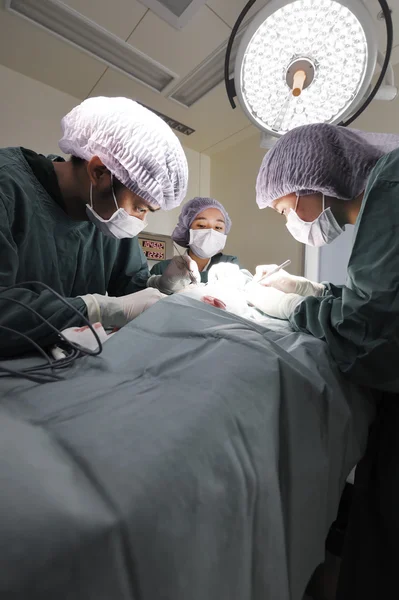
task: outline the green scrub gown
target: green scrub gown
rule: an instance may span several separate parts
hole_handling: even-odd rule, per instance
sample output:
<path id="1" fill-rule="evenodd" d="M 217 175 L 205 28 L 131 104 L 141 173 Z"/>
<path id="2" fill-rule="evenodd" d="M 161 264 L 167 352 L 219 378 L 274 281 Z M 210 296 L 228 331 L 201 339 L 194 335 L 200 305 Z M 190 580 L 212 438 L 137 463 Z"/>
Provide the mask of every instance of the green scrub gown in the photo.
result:
<path id="1" fill-rule="evenodd" d="M 57 338 L 48 326 L 25 308 L 6 299 L 15 299 L 35 310 L 59 329 L 85 324 L 81 315 L 87 315 L 85 302 L 77 296 L 94 293 L 121 296 L 144 289 L 149 275 L 147 264 L 137 239 L 114 240 L 105 236 L 90 222 L 77 222 L 72 220 L 62 208 L 62 202 L 49 194 L 50 185 L 45 189 L 42 179 L 36 177 L 21 148 L 0 149 L 0 325 L 21 331 L 43 346 L 53 343 Z M 31 346 L 23 338 L 0 329 L 0 356 L 13 356 L 31 350 Z M 77 315 L 48 291 L 33 285 L 23 285 L 29 281 L 39 281 L 48 285 L 65 298 L 79 311 Z M 4 291 L 5 287 L 20 283 L 14 290 Z M 53 171 L 51 161 L 41 157 Z"/>
<path id="2" fill-rule="evenodd" d="M 348 278 L 345 286 L 329 285 L 327 294 L 323 298 L 308 297 L 299 306 L 291 319 L 292 325 L 299 331 L 307 332 L 318 338 L 326 340 L 333 356 L 342 371 L 360 384 L 388 392 L 399 393 L 399 370 L 398 366 L 399 350 L 399 149 L 380 159 L 370 176 L 356 227 L 354 244 L 348 267 Z"/>
<path id="3" fill-rule="evenodd" d="M 214 265 L 220 263 L 226 263 L 239 264 L 237 257 L 220 253 L 211 258 L 211 260 L 207 270 L 201 272 L 201 283 L 208 283 L 208 277 L 209 269 Z M 151 275 L 156 275 L 163 274 L 171 259 L 161 261 L 152 267 L 151 271 Z"/>
<path id="4" fill-rule="evenodd" d="M 294 327 L 326 341 L 333 357 L 343 372 L 354 381 L 376 390 L 377 416 L 371 429 L 366 454 L 357 467 L 349 525 L 346 534 L 337 600 L 369 600 L 399 598 L 399 548 L 398 544 L 399 534 L 399 149 L 380 159 L 369 178 L 356 227 L 354 246 L 349 263 L 347 285 L 339 287 L 330 285 L 325 296 L 321 298 L 305 298 L 290 320 Z"/>

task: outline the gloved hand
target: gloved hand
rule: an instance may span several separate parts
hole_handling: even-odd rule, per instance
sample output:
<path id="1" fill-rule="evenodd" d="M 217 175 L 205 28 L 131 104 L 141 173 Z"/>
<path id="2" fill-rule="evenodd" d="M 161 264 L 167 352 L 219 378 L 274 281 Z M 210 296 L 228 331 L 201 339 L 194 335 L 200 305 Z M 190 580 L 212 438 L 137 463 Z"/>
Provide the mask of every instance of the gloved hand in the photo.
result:
<path id="1" fill-rule="evenodd" d="M 299 276 L 295 276 L 282 269 L 259 284 L 266 287 L 272 287 L 286 293 L 294 293 L 303 296 L 323 296 L 326 287 L 322 284 L 311 281 Z M 276 268 L 278 265 L 260 265 L 256 267 L 256 273 L 254 279 L 257 282 L 269 272 Z"/>
<path id="2" fill-rule="evenodd" d="M 172 294 L 178 292 L 192 283 L 189 271 L 190 271 L 196 283 L 200 283 L 201 279 L 197 263 L 191 259 L 187 254 L 182 256 L 175 256 L 170 262 L 162 275 L 154 275 L 149 278 L 147 282 L 147 287 L 152 287 L 156 288 L 165 294 Z"/>
<path id="3" fill-rule="evenodd" d="M 86 304 L 88 312 L 88 320 L 92 323 L 100 322 L 105 329 L 116 328 L 121 328 L 139 315 L 165 296 L 156 289 L 150 288 L 120 297 L 112 297 L 96 294 L 83 296 L 81 297 Z"/>
<path id="4" fill-rule="evenodd" d="M 296 307 L 303 301 L 303 297 L 297 294 L 291 293 L 285 293 L 273 287 L 265 287 L 254 282 L 250 282 L 246 287 L 247 302 L 267 315 L 284 320 L 288 320 L 293 313 Z"/>
<path id="5" fill-rule="evenodd" d="M 243 290 L 248 281 L 253 277 L 247 272 L 242 271 L 238 265 L 230 263 L 225 263 L 221 262 L 211 267 L 208 276 L 208 285 L 217 284 L 221 284 L 233 287 L 239 290 Z M 245 274 L 248 273 L 249 277 Z"/>

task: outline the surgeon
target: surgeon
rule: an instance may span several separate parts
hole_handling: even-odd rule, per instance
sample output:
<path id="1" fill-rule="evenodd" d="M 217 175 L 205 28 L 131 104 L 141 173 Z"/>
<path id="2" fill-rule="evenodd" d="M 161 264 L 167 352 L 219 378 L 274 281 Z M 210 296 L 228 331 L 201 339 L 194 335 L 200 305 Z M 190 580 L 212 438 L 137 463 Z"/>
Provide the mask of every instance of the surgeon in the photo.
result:
<path id="1" fill-rule="evenodd" d="M 42 317 L 59 330 L 84 324 L 84 316 L 91 322 L 101 322 L 105 328 L 122 327 L 164 296 L 157 289 L 145 287 L 149 274 L 146 261 L 138 243 L 137 236 L 147 224 L 147 215 L 160 209 L 168 210 L 180 205 L 186 193 L 188 174 L 186 157 L 179 141 L 172 131 L 158 116 L 128 98 L 90 98 L 72 110 L 62 121 L 63 136 L 58 145 L 72 159 L 65 161 L 58 157 L 49 158 L 20 147 L 0 149 L 0 356 L 12 356 L 33 349 L 24 335 L 42 346 L 54 343 L 58 336 Z M 48 285 L 76 309 L 77 314 L 42 286 L 28 283 L 33 281 Z"/>
<path id="2" fill-rule="evenodd" d="M 172 234 L 172 240 L 186 251 L 183 256 L 176 256 L 172 259 L 159 262 L 152 269 L 148 285 L 158 288 L 162 292 L 166 294 L 176 293 L 195 281 L 204 283 L 208 283 L 208 274 L 211 267 L 221 263 L 230 263 L 238 265 L 238 259 L 234 256 L 223 254 L 224 249 L 231 226 L 231 220 L 226 210 L 222 204 L 213 198 L 201 197 L 195 197 L 184 205 L 175 228 Z M 188 266 L 190 273 L 186 270 Z"/>
<path id="3" fill-rule="evenodd" d="M 355 236 L 346 285 L 319 284 L 281 272 L 266 280 L 267 288 L 254 284 L 248 294 L 255 305 L 268 315 L 289 320 L 295 329 L 326 341 L 332 356 L 343 373 L 357 383 L 374 389 L 378 395 L 377 416 L 371 431 L 365 457 L 357 467 L 351 513 L 345 543 L 337 600 L 362 600 L 399 597 L 399 582 L 397 571 L 399 560 L 399 368 L 399 149 L 399 138 L 395 136 L 365 133 L 325 124 L 318 124 L 297 128 L 282 137 L 264 159 L 257 179 L 257 202 L 260 208 L 271 207 L 286 218 L 288 231 L 300 242 L 317 247 L 333 242 L 342 232 L 346 224 L 355 224 Z M 269 271 L 268 265 L 257 268 L 258 278 Z"/>

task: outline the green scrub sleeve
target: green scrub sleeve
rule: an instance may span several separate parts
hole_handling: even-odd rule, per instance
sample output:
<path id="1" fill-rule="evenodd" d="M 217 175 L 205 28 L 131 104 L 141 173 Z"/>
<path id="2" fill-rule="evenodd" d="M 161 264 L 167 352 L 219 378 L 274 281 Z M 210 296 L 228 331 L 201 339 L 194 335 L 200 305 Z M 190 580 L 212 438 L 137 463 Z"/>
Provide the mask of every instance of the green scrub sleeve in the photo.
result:
<path id="1" fill-rule="evenodd" d="M 389 392 L 399 393 L 399 371 L 398 367 L 399 343 L 399 155 L 397 151 L 380 160 L 370 176 L 357 222 L 353 249 L 348 268 L 348 280 L 345 286 L 329 286 L 325 296 L 320 298 L 307 297 L 297 308 L 290 320 L 296 330 L 308 333 L 327 342 L 332 356 L 342 371 L 358 384 Z"/>
<path id="2" fill-rule="evenodd" d="M 81 326 L 85 324 L 83 316 L 87 316 L 87 310 L 84 301 L 80 298 L 71 298 L 67 299 L 80 314 L 74 312 L 55 297 L 49 291 L 39 292 L 34 292 L 29 289 L 21 287 L 5 292 L 0 290 L 0 357 L 7 357 L 16 356 L 34 350 L 32 345 L 26 340 L 17 334 L 4 329 L 3 327 L 11 328 L 25 334 L 42 347 L 46 347 L 55 344 L 59 339 L 57 333 L 26 307 L 35 311 L 48 320 L 52 326 L 60 330 L 75 326 Z M 26 306 L 21 306 L 12 300 L 20 302 Z"/>
<path id="3" fill-rule="evenodd" d="M 152 275 L 159 275 L 163 274 L 166 268 L 171 261 L 170 259 L 165 259 L 167 260 L 160 261 L 153 266 L 150 271 L 151 276 Z"/>
<path id="4" fill-rule="evenodd" d="M 79 312 L 82 316 L 76 314 L 48 291 L 44 291 L 39 286 L 26 288 L 22 286 L 8 291 L 3 290 L 16 282 L 18 269 L 18 250 L 7 224 L 7 215 L 1 213 L 4 208 L 0 202 L 0 279 L 2 285 L 0 289 L 0 357 L 11 357 L 30 351 L 34 348 L 22 337 L 3 328 L 5 327 L 14 329 L 30 337 L 41 346 L 47 346 L 55 343 L 58 338 L 56 333 L 46 324 L 33 314 L 32 309 L 50 321 L 53 326 L 60 330 L 73 326 L 81 326 L 84 322 L 82 317 L 87 314 L 85 302 L 80 298 L 67 299 Z M 21 302 L 24 306 L 16 303 Z"/>
<path id="5" fill-rule="evenodd" d="M 140 246 L 137 238 L 125 239 L 121 240 L 118 253 L 111 276 L 108 288 L 108 295 L 120 297 L 146 289 L 147 281 L 150 275 L 146 258 Z"/>
<path id="6" fill-rule="evenodd" d="M 237 257 L 236 256 L 228 255 L 224 255 L 226 258 L 226 262 L 238 265 L 239 267 L 239 262 Z"/>

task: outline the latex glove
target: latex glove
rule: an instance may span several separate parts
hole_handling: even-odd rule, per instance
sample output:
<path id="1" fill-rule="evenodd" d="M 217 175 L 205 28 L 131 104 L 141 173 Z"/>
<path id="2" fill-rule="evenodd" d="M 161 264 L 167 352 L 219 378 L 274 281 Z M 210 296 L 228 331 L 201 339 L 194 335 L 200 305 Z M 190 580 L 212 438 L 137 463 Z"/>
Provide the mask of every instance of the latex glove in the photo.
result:
<path id="1" fill-rule="evenodd" d="M 293 275 L 282 269 L 260 283 L 260 285 L 267 287 L 272 287 L 286 293 L 294 293 L 303 296 L 322 296 L 325 290 L 325 286 L 319 283 L 313 282 L 302 277 Z M 258 281 L 268 273 L 277 267 L 277 265 L 257 265 L 254 281 Z"/>
<path id="2" fill-rule="evenodd" d="M 97 294 L 82 296 L 88 310 L 88 320 L 92 323 L 100 322 L 105 329 L 116 328 L 120 328 L 124 326 L 165 296 L 158 289 L 148 288 L 147 289 L 121 297 L 110 297 Z"/>
<path id="3" fill-rule="evenodd" d="M 303 301 L 303 297 L 297 294 L 291 293 L 285 293 L 273 287 L 265 287 L 254 282 L 250 282 L 246 287 L 247 302 L 262 312 L 270 316 L 284 320 L 288 320 L 293 313 L 298 304 Z"/>
<path id="4" fill-rule="evenodd" d="M 197 263 L 191 259 L 187 254 L 182 256 L 175 256 L 170 262 L 162 275 L 154 275 L 149 278 L 147 282 L 147 287 L 154 287 L 156 288 L 165 294 L 172 294 L 181 290 L 192 283 L 189 270 L 194 277 L 196 283 L 200 283 L 201 279 Z"/>
<path id="5" fill-rule="evenodd" d="M 238 265 L 230 263 L 221 262 L 211 267 L 208 276 L 208 285 L 216 284 L 220 284 L 233 287 L 236 289 L 243 289 L 251 276 L 249 273 L 249 277 L 242 271 Z"/>

